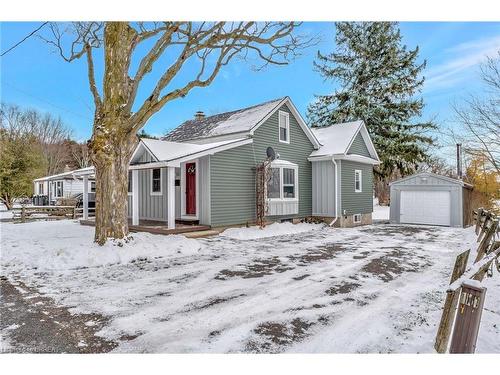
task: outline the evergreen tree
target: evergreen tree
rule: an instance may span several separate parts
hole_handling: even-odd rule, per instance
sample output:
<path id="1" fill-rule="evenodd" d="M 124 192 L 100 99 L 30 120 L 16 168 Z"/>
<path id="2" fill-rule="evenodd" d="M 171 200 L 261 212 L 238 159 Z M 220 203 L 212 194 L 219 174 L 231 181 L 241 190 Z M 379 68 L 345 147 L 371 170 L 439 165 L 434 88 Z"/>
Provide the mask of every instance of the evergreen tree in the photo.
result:
<path id="1" fill-rule="evenodd" d="M 420 75 L 426 63 L 417 63 L 418 47 L 410 51 L 403 43 L 397 23 L 381 22 L 337 22 L 336 27 L 336 50 L 328 55 L 318 53 L 314 66 L 326 80 L 333 80 L 339 84 L 339 88 L 330 95 L 317 95 L 314 103 L 309 106 L 307 116 L 313 127 L 319 127 L 361 119 L 367 126 L 382 163 L 376 170 L 378 177 L 384 179 L 397 170 L 403 175 L 413 172 L 419 163 L 427 159 L 427 148 L 434 142 L 427 133 L 436 127 L 432 122 L 414 122 L 421 114 L 424 105 L 422 99 L 416 97 L 422 87 L 424 80 Z"/>

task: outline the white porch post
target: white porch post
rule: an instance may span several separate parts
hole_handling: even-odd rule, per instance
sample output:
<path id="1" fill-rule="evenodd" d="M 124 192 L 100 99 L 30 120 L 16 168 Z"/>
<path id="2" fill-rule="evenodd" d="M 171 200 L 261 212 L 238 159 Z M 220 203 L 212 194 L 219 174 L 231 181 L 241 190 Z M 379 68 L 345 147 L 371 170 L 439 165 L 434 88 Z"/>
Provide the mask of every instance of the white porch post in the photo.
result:
<path id="1" fill-rule="evenodd" d="M 138 170 L 132 170 L 132 225 L 139 225 L 139 191 Z"/>
<path id="2" fill-rule="evenodd" d="M 167 167 L 167 211 L 168 229 L 175 229 L 175 167 Z"/>
<path id="3" fill-rule="evenodd" d="M 83 177 L 83 218 L 84 220 L 88 220 L 88 177 L 89 176 L 85 175 Z"/>

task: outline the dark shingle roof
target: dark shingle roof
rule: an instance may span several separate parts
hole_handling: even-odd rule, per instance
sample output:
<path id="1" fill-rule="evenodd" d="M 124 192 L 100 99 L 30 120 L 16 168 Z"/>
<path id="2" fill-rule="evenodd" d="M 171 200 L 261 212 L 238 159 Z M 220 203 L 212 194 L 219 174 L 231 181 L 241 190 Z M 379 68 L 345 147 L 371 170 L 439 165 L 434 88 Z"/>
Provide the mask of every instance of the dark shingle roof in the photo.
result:
<path id="1" fill-rule="evenodd" d="M 280 98 L 249 107 L 206 117 L 201 119 L 194 119 L 186 121 L 174 129 L 161 139 L 166 141 L 181 142 L 201 138 L 206 138 L 216 136 L 243 132 L 248 131 L 273 110 L 284 98 Z"/>

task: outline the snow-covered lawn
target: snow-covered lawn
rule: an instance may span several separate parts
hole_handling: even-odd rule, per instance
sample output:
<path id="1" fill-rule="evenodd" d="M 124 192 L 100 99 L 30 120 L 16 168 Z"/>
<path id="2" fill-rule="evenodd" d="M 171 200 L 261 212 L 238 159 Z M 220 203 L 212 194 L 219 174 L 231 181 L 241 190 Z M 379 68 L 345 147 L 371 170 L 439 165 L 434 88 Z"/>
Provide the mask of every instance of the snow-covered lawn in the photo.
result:
<path id="1" fill-rule="evenodd" d="M 381 206 L 379 205 L 378 198 L 374 198 L 373 201 L 373 208 L 372 219 L 375 220 L 385 220 L 385 221 L 389 220 L 390 216 L 390 207 L 388 206 Z"/>
<path id="2" fill-rule="evenodd" d="M 12 217 L 12 211 L 7 210 L 7 207 L 2 203 L 0 203 L 0 220 L 3 219 L 11 219 Z"/>
<path id="3" fill-rule="evenodd" d="M 233 229 L 213 238 L 197 240 L 176 236 L 134 234 L 134 241 L 121 247 L 109 245 L 101 249 L 91 244 L 92 229 L 70 221 L 22 223 L 1 223 L 1 273 L 13 283 L 18 281 L 37 289 L 74 313 L 95 313 L 110 318 L 98 334 L 119 344 L 114 351 L 128 352 L 433 352 L 433 342 L 452 265 L 457 253 L 472 246 L 475 240 L 473 229 L 376 225 L 347 229 L 335 229 L 324 226 L 302 224 L 296 227 L 290 224 L 271 226 L 260 232 L 254 228 Z M 485 281 L 488 290 L 478 343 L 477 352 L 500 352 L 500 275 Z M 9 339 L 10 331 L 3 330 L 9 344 L 15 348 L 15 342 Z"/>
<path id="4" fill-rule="evenodd" d="M 389 220 L 390 216 L 390 207 L 388 206 L 384 206 L 374 205 L 373 209 L 372 218 L 374 220 Z"/>

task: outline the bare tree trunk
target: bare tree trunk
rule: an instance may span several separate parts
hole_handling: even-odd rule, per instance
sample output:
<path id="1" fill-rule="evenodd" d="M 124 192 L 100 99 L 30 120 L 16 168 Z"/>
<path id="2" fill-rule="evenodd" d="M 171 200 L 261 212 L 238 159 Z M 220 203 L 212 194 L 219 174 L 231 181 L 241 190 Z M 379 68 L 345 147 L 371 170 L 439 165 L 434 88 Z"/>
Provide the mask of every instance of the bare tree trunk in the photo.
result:
<path id="1" fill-rule="evenodd" d="M 93 159 L 96 170 L 96 191 L 95 200 L 96 204 L 95 225 L 96 223 L 94 240 L 101 245 L 105 243 L 108 238 L 121 239 L 127 238 L 129 232 L 128 227 L 128 214 L 127 210 L 128 198 L 128 170 L 131 153 L 136 143 L 126 138 L 120 141 L 107 140 L 101 139 L 106 143 L 100 143 L 103 147 L 99 150 L 93 150 Z"/>
<path id="2" fill-rule="evenodd" d="M 103 98 L 102 102 L 96 99 L 96 108 L 93 133 L 90 144 L 91 157 L 96 171 L 96 196 L 95 241 L 102 246 L 108 238 L 121 239 L 128 237 L 127 193 L 128 169 L 130 158 L 138 141 L 133 129 L 134 125 L 131 121 L 130 111 L 126 109 L 130 99 L 130 81 L 128 75 L 131 52 L 133 45 L 134 32 L 128 24 L 123 22 L 108 22 L 105 28 L 105 65 Z"/>
<path id="3" fill-rule="evenodd" d="M 7 195 L 4 195 L 1 200 L 4 205 L 6 206 L 7 210 L 12 210 L 13 206 L 13 202 L 11 198 Z"/>

